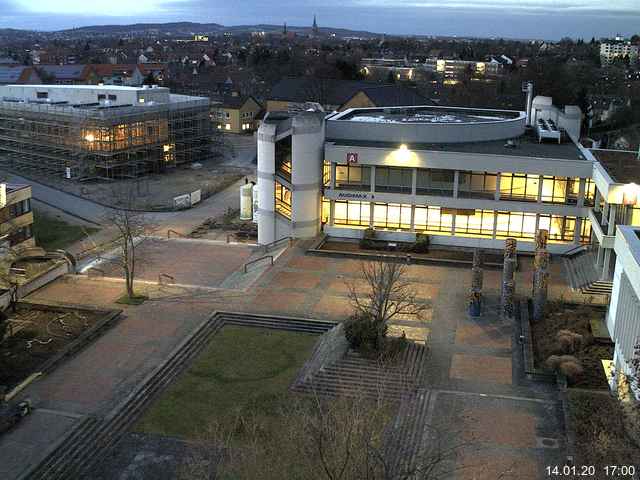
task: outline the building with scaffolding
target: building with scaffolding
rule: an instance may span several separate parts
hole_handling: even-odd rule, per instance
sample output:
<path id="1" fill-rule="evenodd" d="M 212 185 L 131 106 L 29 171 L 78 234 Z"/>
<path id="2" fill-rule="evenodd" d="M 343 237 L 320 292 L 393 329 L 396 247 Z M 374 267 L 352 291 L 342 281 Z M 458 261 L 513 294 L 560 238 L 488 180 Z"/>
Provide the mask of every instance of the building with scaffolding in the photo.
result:
<path id="1" fill-rule="evenodd" d="M 203 161 L 211 157 L 211 142 L 212 128 L 209 113 L 209 99 L 205 98 L 171 94 L 167 88 L 81 85 L 8 85 L 0 87 L 0 165 L 17 170 L 35 170 L 77 179 L 134 177 L 153 172 L 161 172 L 181 164 Z"/>

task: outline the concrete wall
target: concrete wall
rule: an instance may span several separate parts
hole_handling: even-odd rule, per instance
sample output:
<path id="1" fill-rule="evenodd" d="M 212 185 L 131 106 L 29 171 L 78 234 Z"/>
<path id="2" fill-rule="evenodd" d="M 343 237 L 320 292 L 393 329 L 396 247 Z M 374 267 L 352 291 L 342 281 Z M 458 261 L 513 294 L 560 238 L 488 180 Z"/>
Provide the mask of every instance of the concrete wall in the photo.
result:
<path id="1" fill-rule="evenodd" d="M 514 138 L 523 134 L 525 130 L 526 116 L 525 112 L 511 112 L 518 114 L 517 118 L 493 121 L 466 123 L 381 123 L 347 120 L 340 119 L 349 114 L 351 110 L 347 110 L 341 114 L 335 115 L 327 120 L 327 139 L 358 141 L 356 140 L 404 143 L 453 143 L 498 140 Z M 462 114 L 479 113 L 474 109 L 448 107 L 447 111 L 458 112 Z M 366 113 L 367 109 L 362 109 L 361 113 Z M 496 115 L 501 112 L 495 111 Z"/>
<path id="2" fill-rule="evenodd" d="M 258 197 L 258 244 L 267 244 L 276 240 L 275 205 L 275 145 L 276 125 L 271 123 L 263 123 L 259 129 L 257 137 L 257 175 Z"/>
<path id="3" fill-rule="evenodd" d="M 85 104 L 98 102 L 98 95 L 115 95 L 117 100 L 111 101 L 111 105 L 129 104 L 136 105 L 140 103 L 169 103 L 169 88 L 160 87 L 154 88 L 142 88 L 111 86 L 78 85 L 74 86 L 42 85 L 8 85 L 0 87 L 0 99 L 5 98 L 18 99 L 26 101 L 44 101 L 37 98 L 39 92 L 47 92 L 49 102 L 69 102 L 69 104 Z"/>

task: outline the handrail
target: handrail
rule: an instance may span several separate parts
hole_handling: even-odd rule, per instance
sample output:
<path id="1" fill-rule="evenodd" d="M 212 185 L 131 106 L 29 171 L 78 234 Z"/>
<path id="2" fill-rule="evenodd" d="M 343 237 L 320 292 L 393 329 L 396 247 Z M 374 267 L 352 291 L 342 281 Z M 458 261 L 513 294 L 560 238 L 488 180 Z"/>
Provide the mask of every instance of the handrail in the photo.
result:
<path id="1" fill-rule="evenodd" d="M 185 238 L 189 238 L 185 235 L 177 231 L 172 229 L 168 229 L 167 232 L 167 239 L 170 239 L 171 237 L 171 233 L 179 237 Z"/>
<path id="2" fill-rule="evenodd" d="M 271 248 L 284 241 L 288 241 L 289 245 L 290 246 L 293 240 L 293 237 L 289 236 L 287 236 L 261 246 L 264 253 L 267 253 Z"/>
<path id="3" fill-rule="evenodd" d="M 158 276 L 158 282 L 159 284 L 163 284 L 163 283 L 162 279 L 165 278 L 169 280 L 169 283 L 175 283 L 175 278 L 172 276 L 168 274 L 164 273 L 160 273 Z"/>
<path id="4" fill-rule="evenodd" d="M 564 257 L 567 257 L 572 255 L 577 252 L 581 249 L 583 249 L 586 251 L 590 250 L 590 245 L 579 245 L 575 247 L 564 253 L 563 254 Z"/>
<path id="5" fill-rule="evenodd" d="M 272 267 L 274 263 L 274 259 L 273 255 L 266 255 L 264 256 L 263 256 L 248 262 L 243 265 L 243 271 L 246 275 L 247 271 L 247 266 L 255 263 L 264 259 L 269 258 Z"/>

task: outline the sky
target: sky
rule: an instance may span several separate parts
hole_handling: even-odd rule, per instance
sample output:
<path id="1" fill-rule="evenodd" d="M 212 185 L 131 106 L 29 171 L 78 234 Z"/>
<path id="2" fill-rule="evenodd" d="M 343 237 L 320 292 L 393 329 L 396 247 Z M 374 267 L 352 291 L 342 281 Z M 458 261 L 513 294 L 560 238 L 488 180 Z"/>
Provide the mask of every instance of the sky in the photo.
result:
<path id="1" fill-rule="evenodd" d="M 391 34 L 422 35 L 447 35 L 491 37 L 559 39 L 566 36 L 575 38 L 610 37 L 618 33 L 628 36 L 640 32 L 640 0 L 132 0 L 0 0 L 0 27 L 54 30 L 92 25 L 187 21 L 220 23 L 224 25 L 267 24 L 310 25 L 315 13 L 320 26 L 346 28 Z"/>

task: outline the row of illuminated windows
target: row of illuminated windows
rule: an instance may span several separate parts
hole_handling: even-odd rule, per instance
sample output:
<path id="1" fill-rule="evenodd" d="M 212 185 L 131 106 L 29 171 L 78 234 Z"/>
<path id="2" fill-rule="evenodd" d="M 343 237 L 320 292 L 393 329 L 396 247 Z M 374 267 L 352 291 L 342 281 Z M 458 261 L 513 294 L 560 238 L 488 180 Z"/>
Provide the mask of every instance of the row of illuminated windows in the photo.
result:
<path id="1" fill-rule="evenodd" d="M 551 241 L 573 242 L 576 223 L 576 217 L 542 214 L 472 209 L 456 209 L 434 206 L 375 203 L 352 201 L 335 201 L 333 224 L 396 230 L 419 231 L 434 233 L 491 237 L 501 238 L 512 237 L 526 239 L 533 239 L 537 228 L 549 230 L 549 237 Z M 582 220 L 581 240 L 587 242 L 591 233 L 591 226 L 587 219 Z M 330 201 L 324 199 L 322 218 L 325 223 L 330 221 Z"/>
<path id="2" fill-rule="evenodd" d="M 522 201 L 541 201 L 550 203 L 577 204 L 580 185 L 580 178 L 573 178 L 514 173 L 500 173 L 499 198 Z M 458 181 L 458 197 L 495 199 L 498 184 L 498 174 L 486 172 L 460 171 Z M 442 169 L 416 169 L 416 195 L 453 196 L 455 184 L 455 171 Z M 375 171 L 375 192 L 412 193 L 413 169 L 400 167 L 384 167 L 376 166 Z M 336 165 L 335 187 L 339 189 L 362 190 L 371 190 L 372 167 L 355 165 Z M 585 190 L 585 204 L 592 205 L 595 194 L 595 183 L 588 178 Z M 323 184 L 329 186 L 331 178 L 331 168 L 329 163 L 325 163 L 323 173 Z"/>

